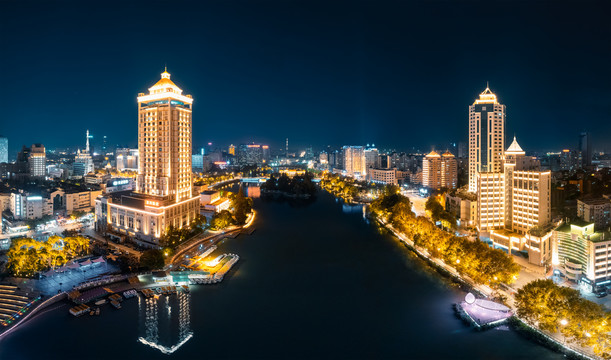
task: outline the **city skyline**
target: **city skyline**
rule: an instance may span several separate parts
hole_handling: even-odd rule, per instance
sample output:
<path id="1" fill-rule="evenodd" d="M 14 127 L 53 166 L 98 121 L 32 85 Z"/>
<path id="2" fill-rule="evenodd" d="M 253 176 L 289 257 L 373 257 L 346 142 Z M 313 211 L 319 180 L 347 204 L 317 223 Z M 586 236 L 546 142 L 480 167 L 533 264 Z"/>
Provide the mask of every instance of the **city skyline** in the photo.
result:
<path id="1" fill-rule="evenodd" d="M 267 3 L 253 7 L 246 2 L 236 14 L 229 3 L 191 4 L 188 12 L 173 6 L 165 19 L 179 28 L 176 18 L 188 25 L 186 35 L 176 43 L 192 45 L 187 48 L 177 46 L 167 50 L 152 50 L 143 39 L 145 34 L 138 30 L 123 38 L 120 32 L 143 27 L 152 10 L 142 9 L 133 4 L 112 15 L 116 26 L 107 25 L 108 8 L 89 13 L 88 23 L 81 23 L 79 34 L 69 32 L 69 21 L 48 22 L 47 11 L 60 20 L 84 9 L 79 6 L 43 5 L 25 12 L 28 3 L 9 3 L 4 6 L 11 15 L 2 26 L 3 32 L 12 35 L 0 39 L 7 55 L 0 60 L 8 86 L 0 90 L 3 105 L 7 105 L 6 119 L 33 124 L 27 133 L 9 125 L 0 127 L 0 133 L 9 138 L 10 155 L 26 144 L 44 143 L 47 148 L 82 146 L 82 132 L 87 128 L 97 137 L 107 135 L 112 144 L 135 144 L 136 125 L 129 121 L 137 111 L 136 97 L 153 74 L 161 72 L 166 64 L 178 83 L 190 83 L 199 111 L 194 121 L 194 144 L 266 142 L 276 150 L 288 136 L 293 147 L 375 143 L 385 148 L 430 150 L 438 143 L 468 141 L 462 122 L 468 115 L 468 105 L 485 89 L 486 81 L 507 109 L 508 136 L 518 132 L 526 149 L 542 151 L 576 147 L 579 132 L 590 131 L 593 135 L 593 150 L 609 150 L 603 134 L 611 132 L 611 110 L 605 99 L 609 98 L 611 71 L 606 65 L 610 49 L 601 45 L 610 29 L 603 16 L 610 4 L 590 3 L 577 7 L 565 2 L 549 9 L 543 4 L 509 6 L 505 4 L 469 5 L 437 7 L 433 4 L 405 4 L 389 2 L 379 6 L 364 2 L 345 10 L 342 3 Z M 494 23 L 481 25 L 474 21 L 487 12 L 499 12 Z M 163 29 L 149 29 L 148 36 L 167 41 L 173 36 Z M 33 51 L 46 51 L 51 42 L 62 49 L 41 57 L 31 56 Z M 39 104 L 33 107 L 22 106 L 26 92 Z M 542 140 L 535 135 L 543 130 L 551 135 Z M 68 95 L 72 101 L 68 111 L 64 103 Z M 522 25 L 518 30 L 510 27 L 515 21 Z M 63 135 L 44 139 L 49 132 Z M 113 106 L 99 106 L 100 98 Z M 32 20 L 22 25 L 25 16 Z M 492 42 L 497 45 L 477 46 Z"/>

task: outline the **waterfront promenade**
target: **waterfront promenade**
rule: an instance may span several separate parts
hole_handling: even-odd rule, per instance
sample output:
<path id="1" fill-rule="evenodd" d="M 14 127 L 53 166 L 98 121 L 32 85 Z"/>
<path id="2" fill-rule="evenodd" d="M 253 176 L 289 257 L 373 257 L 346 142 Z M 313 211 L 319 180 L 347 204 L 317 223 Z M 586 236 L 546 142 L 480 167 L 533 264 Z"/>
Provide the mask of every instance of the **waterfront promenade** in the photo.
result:
<path id="1" fill-rule="evenodd" d="M 491 296 L 495 290 L 485 285 L 478 284 L 468 277 L 460 275 L 453 266 L 446 264 L 443 260 L 432 257 L 426 249 L 416 246 L 412 240 L 396 229 L 390 223 L 375 216 L 375 220 L 387 229 L 396 237 L 422 258 L 426 260 L 434 266 L 445 271 L 449 275 L 470 287 L 485 297 Z M 602 359 L 594 354 L 590 349 L 566 343 L 565 339 L 558 333 L 552 333 L 538 329 L 516 315 L 514 315 L 521 323 L 538 333 L 549 341 L 554 343 L 568 351 L 588 359 Z M 508 285 L 504 285 L 508 288 L 512 288 L 510 292 L 500 288 L 495 291 L 505 296 L 508 306 L 514 314 L 518 314 L 515 302 L 515 290 Z"/>

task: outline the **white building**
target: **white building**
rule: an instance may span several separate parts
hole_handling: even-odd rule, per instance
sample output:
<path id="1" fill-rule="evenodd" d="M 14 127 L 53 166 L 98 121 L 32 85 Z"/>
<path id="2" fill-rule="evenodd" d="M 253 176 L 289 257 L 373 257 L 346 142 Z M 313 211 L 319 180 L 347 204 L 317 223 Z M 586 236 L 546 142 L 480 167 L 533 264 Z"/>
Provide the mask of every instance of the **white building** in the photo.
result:
<path id="1" fill-rule="evenodd" d="M 369 168 L 367 174 L 367 180 L 371 182 L 382 184 L 389 184 L 396 185 L 398 184 L 397 175 L 397 170 L 393 168 L 394 169 L 381 169 Z"/>
<path id="2" fill-rule="evenodd" d="M 46 152 L 45 147 L 41 144 L 33 144 L 30 150 L 28 161 L 29 165 L 29 173 L 31 177 L 44 177 L 46 174 Z"/>
<path id="3" fill-rule="evenodd" d="M 139 153 L 138 149 L 121 148 L 123 149 L 117 149 L 115 153 L 116 167 L 118 171 L 138 171 L 138 165 Z"/>
<path id="4" fill-rule="evenodd" d="M 364 148 L 361 146 L 343 146 L 344 162 L 344 170 L 348 176 L 359 177 L 364 177 L 366 174 L 366 162 Z"/>
<path id="5" fill-rule="evenodd" d="M 31 195 L 21 191 L 17 193 L 11 193 L 10 198 L 10 209 L 15 219 L 22 220 L 29 220 L 41 218 L 41 217 L 53 214 L 53 201 L 40 195 Z"/>
<path id="6" fill-rule="evenodd" d="M 611 233 L 607 231 L 595 231 L 594 223 L 579 220 L 559 226 L 553 233 L 554 251 L 553 263 L 555 268 L 571 281 L 583 284 L 592 291 L 601 286 L 611 284 Z"/>

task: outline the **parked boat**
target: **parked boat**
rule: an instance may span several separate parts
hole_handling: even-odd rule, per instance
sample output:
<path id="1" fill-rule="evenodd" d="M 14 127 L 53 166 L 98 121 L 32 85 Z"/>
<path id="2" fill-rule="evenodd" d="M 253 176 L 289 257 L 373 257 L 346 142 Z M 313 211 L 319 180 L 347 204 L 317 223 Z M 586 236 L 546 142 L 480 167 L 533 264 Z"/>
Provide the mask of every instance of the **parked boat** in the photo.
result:
<path id="1" fill-rule="evenodd" d="M 95 315 L 100 315 L 100 308 L 98 308 L 100 307 L 96 308 Z"/>
<path id="2" fill-rule="evenodd" d="M 104 304 L 108 301 L 106 299 L 102 299 L 95 302 L 96 307 L 97 306 L 99 306 Z"/>
<path id="3" fill-rule="evenodd" d="M 113 300 L 110 302 L 116 309 L 120 309 L 121 307 L 121 305 L 118 301 L 114 300 Z"/>

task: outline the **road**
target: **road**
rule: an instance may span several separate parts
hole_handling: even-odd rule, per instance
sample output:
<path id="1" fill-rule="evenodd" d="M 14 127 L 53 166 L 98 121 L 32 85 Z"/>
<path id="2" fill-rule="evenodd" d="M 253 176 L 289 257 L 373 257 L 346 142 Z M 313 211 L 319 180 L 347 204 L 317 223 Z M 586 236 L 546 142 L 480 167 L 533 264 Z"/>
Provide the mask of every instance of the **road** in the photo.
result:
<path id="1" fill-rule="evenodd" d="M 128 253 L 138 258 L 139 259 L 142 254 L 142 252 L 126 246 L 109 241 L 96 233 L 92 228 L 88 228 L 83 231 L 83 234 L 89 236 L 94 239 L 104 243 L 111 247 L 116 249 L 122 252 Z"/>

